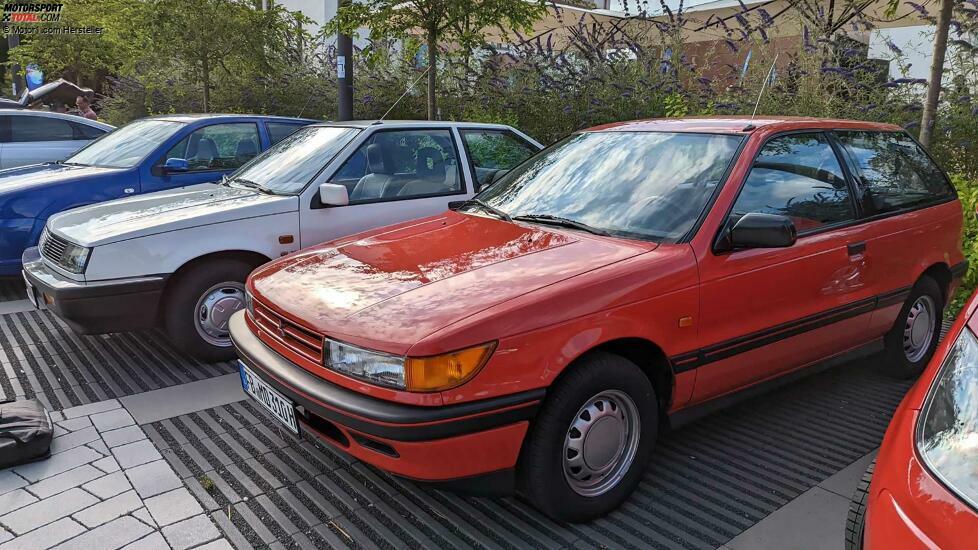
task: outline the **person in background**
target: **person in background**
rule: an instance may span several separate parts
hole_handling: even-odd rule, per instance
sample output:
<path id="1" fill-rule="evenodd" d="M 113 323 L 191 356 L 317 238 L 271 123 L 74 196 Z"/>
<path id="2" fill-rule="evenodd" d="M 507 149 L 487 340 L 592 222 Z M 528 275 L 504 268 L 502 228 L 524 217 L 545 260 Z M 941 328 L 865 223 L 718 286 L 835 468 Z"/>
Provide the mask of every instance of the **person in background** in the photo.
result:
<path id="1" fill-rule="evenodd" d="M 79 111 L 79 115 L 91 120 L 97 120 L 97 114 L 92 110 L 91 105 L 89 101 L 86 97 L 82 96 L 78 96 L 76 99 L 76 105 Z"/>

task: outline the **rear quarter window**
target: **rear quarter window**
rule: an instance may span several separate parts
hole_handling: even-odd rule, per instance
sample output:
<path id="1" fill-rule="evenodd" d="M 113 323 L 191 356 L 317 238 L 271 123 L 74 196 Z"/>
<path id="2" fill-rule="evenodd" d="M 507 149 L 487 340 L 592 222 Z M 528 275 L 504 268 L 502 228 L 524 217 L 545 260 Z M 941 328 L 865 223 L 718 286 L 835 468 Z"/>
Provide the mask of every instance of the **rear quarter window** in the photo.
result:
<path id="1" fill-rule="evenodd" d="M 926 205 L 946 200 L 954 195 L 954 189 L 943 173 L 917 143 L 903 132 L 844 131 L 836 133 L 857 168 L 857 182 L 863 202 L 874 213 L 888 213 Z"/>

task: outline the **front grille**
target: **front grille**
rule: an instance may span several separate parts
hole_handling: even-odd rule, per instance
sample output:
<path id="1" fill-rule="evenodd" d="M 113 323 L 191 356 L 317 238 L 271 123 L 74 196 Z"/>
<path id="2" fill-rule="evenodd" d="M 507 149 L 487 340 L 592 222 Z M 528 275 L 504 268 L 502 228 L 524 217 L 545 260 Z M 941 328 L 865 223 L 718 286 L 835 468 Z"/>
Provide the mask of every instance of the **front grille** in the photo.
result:
<path id="1" fill-rule="evenodd" d="M 253 300 L 254 314 L 254 319 L 257 325 L 273 338 L 294 352 L 317 363 L 322 364 L 323 358 L 323 347 L 324 337 L 312 330 L 301 326 L 276 313 L 256 300 Z"/>
<path id="2" fill-rule="evenodd" d="M 42 256 L 55 264 L 63 266 L 65 253 L 69 245 L 68 241 L 58 236 L 51 233 L 45 229 L 39 241 L 39 250 Z"/>

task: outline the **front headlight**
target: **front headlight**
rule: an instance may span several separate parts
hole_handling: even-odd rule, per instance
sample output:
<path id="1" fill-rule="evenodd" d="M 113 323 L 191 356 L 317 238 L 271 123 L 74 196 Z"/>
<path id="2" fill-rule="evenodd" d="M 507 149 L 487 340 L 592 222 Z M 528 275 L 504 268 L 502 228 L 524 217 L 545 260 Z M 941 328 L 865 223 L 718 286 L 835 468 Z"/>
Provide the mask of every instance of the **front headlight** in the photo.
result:
<path id="1" fill-rule="evenodd" d="M 405 357 L 375 352 L 333 340 L 326 339 L 325 366 L 340 373 L 378 385 L 409 391 L 422 392 L 440 391 L 458 386 L 467 381 L 484 366 L 495 347 L 495 342 L 481 345 L 441 355 L 428 357 Z"/>
<path id="2" fill-rule="evenodd" d="M 247 312 L 247 315 L 254 319 L 255 319 L 254 301 L 251 293 L 246 289 L 245 292 L 245 308 Z"/>
<path id="3" fill-rule="evenodd" d="M 78 274 L 84 273 L 91 251 L 91 249 L 69 242 L 61 256 L 61 265 L 70 272 Z"/>
<path id="4" fill-rule="evenodd" d="M 947 487 L 978 510 L 978 341 L 973 333 L 965 327 L 961 333 L 944 363 L 922 409 L 917 430 L 917 446 L 924 463 Z"/>

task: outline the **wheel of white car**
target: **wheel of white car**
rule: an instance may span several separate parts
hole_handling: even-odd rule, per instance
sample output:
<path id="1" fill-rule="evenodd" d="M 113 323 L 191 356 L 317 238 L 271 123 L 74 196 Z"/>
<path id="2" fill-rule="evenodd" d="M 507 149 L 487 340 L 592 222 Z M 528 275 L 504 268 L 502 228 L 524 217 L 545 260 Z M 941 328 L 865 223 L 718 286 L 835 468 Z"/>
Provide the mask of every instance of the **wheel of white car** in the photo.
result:
<path id="1" fill-rule="evenodd" d="M 245 307 L 244 281 L 254 266 L 244 260 L 222 259 L 197 264 L 177 274 L 168 289 L 163 321 L 167 333 L 178 347 L 203 361 L 220 361 L 233 359 L 235 355 L 228 331 L 228 323 L 232 314 Z"/>

